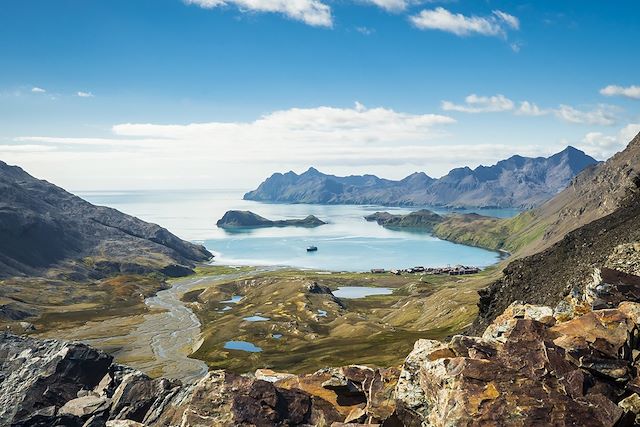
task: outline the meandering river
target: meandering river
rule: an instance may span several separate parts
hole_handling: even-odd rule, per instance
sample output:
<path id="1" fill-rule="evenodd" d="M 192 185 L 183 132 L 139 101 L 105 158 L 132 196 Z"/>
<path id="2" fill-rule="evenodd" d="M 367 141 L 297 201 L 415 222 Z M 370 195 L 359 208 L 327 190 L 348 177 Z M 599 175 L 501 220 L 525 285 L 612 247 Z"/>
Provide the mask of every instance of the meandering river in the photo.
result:
<path id="1" fill-rule="evenodd" d="M 201 344 L 201 324 L 192 310 L 181 301 L 182 296 L 191 290 L 208 283 L 235 279 L 266 269 L 249 272 L 183 278 L 173 281 L 172 286 L 145 300 L 150 312 L 142 315 L 117 318 L 100 321 L 91 321 L 80 327 L 69 330 L 47 332 L 44 336 L 82 341 L 97 348 L 102 349 L 115 356 L 118 362 L 131 366 L 153 376 L 161 376 L 178 379 L 184 382 L 196 381 L 207 373 L 208 367 L 204 362 L 187 357 Z"/>

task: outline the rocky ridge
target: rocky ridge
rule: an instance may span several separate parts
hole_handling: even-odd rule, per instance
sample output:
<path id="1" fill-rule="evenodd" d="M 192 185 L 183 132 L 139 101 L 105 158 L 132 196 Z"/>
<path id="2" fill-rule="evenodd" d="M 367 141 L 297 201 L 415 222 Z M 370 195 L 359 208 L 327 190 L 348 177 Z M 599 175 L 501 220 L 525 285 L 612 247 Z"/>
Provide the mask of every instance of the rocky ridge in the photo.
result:
<path id="1" fill-rule="evenodd" d="M 358 366 L 324 369 L 308 375 L 293 375 L 260 369 L 253 375 L 240 376 L 221 371 L 213 371 L 192 385 L 161 378 L 152 379 L 137 371 L 113 363 L 110 356 L 82 344 L 22 337 L 4 333 L 0 337 L 0 425 L 29 426 L 170 426 L 348 426 L 369 425 L 396 426 L 473 426 L 485 425 L 634 426 L 640 420 L 640 277 L 604 268 L 593 270 L 593 281 L 554 307 L 514 303 L 489 325 L 480 337 L 456 335 L 448 341 L 418 340 L 401 367 L 381 368 Z"/>

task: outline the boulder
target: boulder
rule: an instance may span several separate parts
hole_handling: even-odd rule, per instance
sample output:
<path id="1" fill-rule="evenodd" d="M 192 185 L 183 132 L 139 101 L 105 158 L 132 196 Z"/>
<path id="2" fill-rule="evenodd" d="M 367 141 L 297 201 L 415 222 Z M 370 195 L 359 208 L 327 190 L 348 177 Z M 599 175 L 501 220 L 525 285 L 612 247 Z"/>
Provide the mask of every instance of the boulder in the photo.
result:
<path id="1" fill-rule="evenodd" d="M 274 383 L 281 380 L 291 378 L 296 376 L 294 374 L 277 372 L 269 369 L 257 369 L 254 374 L 256 379 Z"/>
<path id="2" fill-rule="evenodd" d="M 165 410 L 165 416 L 159 418 L 154 422 L 158 425 L 223 426 L 254 425 L 259 426 L 284 425 L 310 425 L 327 426 L 336 421 L 340 421 L 344 418 L 327 402 L 300 390 L 280 388 L 270 382 L 240 376 L 221 371 L 212 371 L 185 393 L 177 395 Z"/>
<path id="3" fill-rule="evenodd" d="M 632 355 L 631 351 L 630 340 L 637 336 L 637 329 L 635 323 L 619 310 L 598 310 L 554 326 L 550 330 L 551 334 L 555 335 L 553 342 L 564 350 L 567 358 L 577 366 L 584 368 L 594 373 L 606 376 L 614 380 L 623 381 L 630 379 L 630 364 Z"/>
<path id="4" fill-rule="evenodd" d="M 125 375 L 113 394 L 112 400 L 111 415 L 110 419 L 117 420 L 122 420 L 126 419 L 140 422 L 144 421 L 147 414 L 156 402 L 160 402 L 164 401 L 166 396 L 174 393 L 182 385 L 178 382 L 173 382 L 164 378 L 153 380 L 147 376 L 137 371 Z"/>
<path id="5" fill-rule="evenodd" d="M 61 415 L 70 415 L 86 419 L 95 415 L 101 415 L 108 411 L 111 403 L 110 399 L 104 397 L 92 395 L 87 395 L 85 396 L 76 398 L 67 402 L 59 409 L 58 414 Z"/>

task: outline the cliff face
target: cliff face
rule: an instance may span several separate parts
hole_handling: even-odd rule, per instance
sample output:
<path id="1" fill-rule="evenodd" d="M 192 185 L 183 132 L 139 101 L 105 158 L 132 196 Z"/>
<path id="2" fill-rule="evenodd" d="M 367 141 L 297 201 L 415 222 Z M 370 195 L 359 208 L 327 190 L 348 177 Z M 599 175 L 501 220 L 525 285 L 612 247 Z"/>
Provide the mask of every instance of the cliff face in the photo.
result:
<path id="1" fill-rule="evenodd" d="M 160 271 L 171 274 L 190 268 L 194 262 L 209 260 L 212 256 L 205 248 L 182 240 L 163 228 L 143 221 L 110 208 L 95 206 L 50 183 L 34 178 L 19 168 L 0 162 L 0 266 L 0 277 L 41 275 L 53 269 L 53 274 L 72 274 L 76 277 L 101 277 L 112 272 L 133 273 Z"/>
<path id="2" fill-rule="evenodd" d="M 574 176 L 597 161 L 571 146 L 563 151 L 548 158 L 529 158 L 514 156 L 489 167 L 481 166 L 473 170 L 469 168 L 455 169 L 445 176 L 436 180 L 423 173 L 415 173 L 399 181 L 386 180 L 371 175 L 343 177 L 323 174 L 313 168 L 300 175 L 291 172 L 273 175 L 261 184 L 257 189 L 246 194 L 244 199 L 251 200 L 296 203 L 353 204 L 367 204 L 413 206 L 488 207 L 522 207 L 527 208 L 538 205 L 563 190 Z"/>

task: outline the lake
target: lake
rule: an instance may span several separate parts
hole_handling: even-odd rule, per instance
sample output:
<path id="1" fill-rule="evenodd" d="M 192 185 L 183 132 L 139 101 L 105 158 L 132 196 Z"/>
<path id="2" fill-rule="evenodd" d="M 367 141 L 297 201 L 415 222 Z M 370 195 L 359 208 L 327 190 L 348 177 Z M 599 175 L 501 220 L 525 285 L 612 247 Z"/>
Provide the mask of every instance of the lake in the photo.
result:
<path id="1" fill-rule="evenodd" d="M 338 271 L 366 271 L 372 268 L 407 268 L 415 266 L 433 267 L 460 264 L 484 267 L 496 263 L 501 255 L 495 252 L 443 241 L 423 232 L 387 230 L 373 222 L 364 221 L 364 216 L 382 210 L 394 213 L 408 213 L 420 208 L 392 208 L 376 206 L 280 204 L 264 203 L 242 200 L 243 190 L 205 190 L 159 191 L 78 192 L 78 195 L 95 204 L 109 206 L 147 221 L 159 224 L 184 239 L 203 244 L 216 256 L 215 263 L 238 265 L 283 266 Z M 312 229 L 291 227 L 281 228 L 265 228 L 236 231 L 227 231 L 217 228 L 215 224 L 228 209 L 249 210 L 269 219 L 291 219 L 314 215 L 329 224 Z M 490 210 L 481 209 L 465 211 L 500 217 L 508 217 L 519 213 L 514 209 Z M 318 252 L 307 252 L 306 248 L 311 245 L 318 246 Z M 447 213 L 446 209 L 431 209 L 439 213 Z"/>

